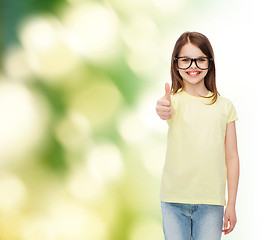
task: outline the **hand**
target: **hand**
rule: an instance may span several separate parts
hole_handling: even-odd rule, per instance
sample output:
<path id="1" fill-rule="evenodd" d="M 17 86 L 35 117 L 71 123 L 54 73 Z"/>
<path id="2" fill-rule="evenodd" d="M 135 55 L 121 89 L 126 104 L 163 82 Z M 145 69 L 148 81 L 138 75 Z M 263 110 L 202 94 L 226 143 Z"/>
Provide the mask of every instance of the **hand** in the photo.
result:
<path id="1" fill-rule="evenodd" d="M 233 230 L 235 226 L 237 221 L 235 209 L 235 206 L 231 205 L 228 205 L 226 208 L 224 216 L 224 230 L 221 231 L 224 232 L 224 236 L 225 235 L 229 233 Z M 230 228 L 228 228 L 228 220 L 230 223 Z"/>
<path id="2" fill-rule="evenodd" d="M 157 101 L 156 110 L 157 114 L 159 115 L 161 119 L 166 120 L 167 120 L 171 119 L 173 114 L 173 110 L 171 106 L 170 88 L 169 84 L 167 82 L 165 85 L 165 96 L 164 96 L 160 99 Z"/>

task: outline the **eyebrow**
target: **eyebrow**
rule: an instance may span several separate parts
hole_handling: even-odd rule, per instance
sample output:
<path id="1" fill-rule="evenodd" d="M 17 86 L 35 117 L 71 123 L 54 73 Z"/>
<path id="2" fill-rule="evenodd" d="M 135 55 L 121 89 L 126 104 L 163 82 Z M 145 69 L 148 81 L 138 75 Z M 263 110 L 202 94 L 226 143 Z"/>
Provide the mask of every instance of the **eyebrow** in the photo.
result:
<path id="1" fill-rule="evenodd" d="M 195 58 L 207 57 L 208 56 L 204 56 L 202 55 Z M 191 58 L 193 57 L 185 56 L 179 56 L 182 57 Z"/>

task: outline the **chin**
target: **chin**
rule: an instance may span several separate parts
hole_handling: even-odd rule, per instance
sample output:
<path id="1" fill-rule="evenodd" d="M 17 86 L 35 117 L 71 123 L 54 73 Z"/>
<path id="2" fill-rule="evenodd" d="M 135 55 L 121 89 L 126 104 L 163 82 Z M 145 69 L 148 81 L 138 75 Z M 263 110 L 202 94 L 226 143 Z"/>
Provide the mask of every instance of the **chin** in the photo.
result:
<path id="1" fill-rule="evenodd" d="M 182 79 L 191 84 L 196 84 L 202 81 L 204 81 L 204 78 L 200 79 L 184 79 L 184 78 Z"/>

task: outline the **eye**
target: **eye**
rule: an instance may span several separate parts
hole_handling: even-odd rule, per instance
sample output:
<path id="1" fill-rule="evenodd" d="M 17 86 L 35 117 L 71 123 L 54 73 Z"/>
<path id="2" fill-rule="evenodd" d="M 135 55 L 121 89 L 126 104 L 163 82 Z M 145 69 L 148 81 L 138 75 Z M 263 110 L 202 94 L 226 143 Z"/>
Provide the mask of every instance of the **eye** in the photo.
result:
<path id="1" fill-rule="evenodd" d="M 199 58 L 198 61 L 200 62 L 204 62 L 208 60 L 205 58 Z"/>
<path id="2" fill-rule="evenodd" d="M 184 58 L 183 57 L 182 62 L 189 62 L 191 60 L 188 58 Z"/>

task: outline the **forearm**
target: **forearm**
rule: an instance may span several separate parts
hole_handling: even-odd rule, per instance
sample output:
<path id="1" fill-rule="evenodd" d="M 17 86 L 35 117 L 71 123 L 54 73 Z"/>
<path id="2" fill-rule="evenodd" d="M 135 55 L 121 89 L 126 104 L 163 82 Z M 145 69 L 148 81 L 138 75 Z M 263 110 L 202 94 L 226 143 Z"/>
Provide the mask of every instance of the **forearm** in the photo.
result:
<path id="1" fill-rule="evenodd" d="M 233 159 L 231 159 L 226 161 L 227 169 L 227 176 L 228 200 L 228 204 L 226 205 L 230 205 L 235 206 L 237 193 L 239 178 L 239 159 L 237 158 Z"/>

